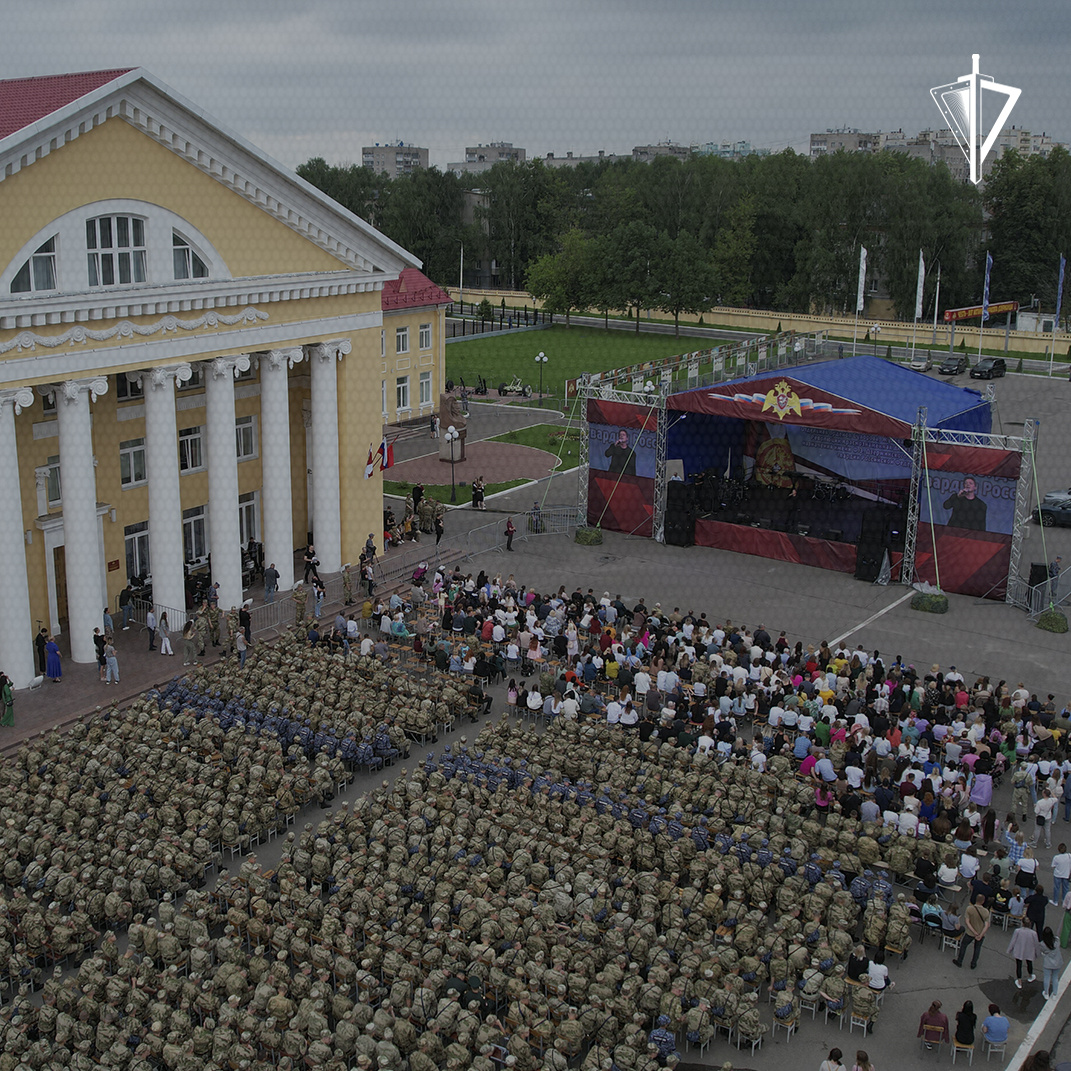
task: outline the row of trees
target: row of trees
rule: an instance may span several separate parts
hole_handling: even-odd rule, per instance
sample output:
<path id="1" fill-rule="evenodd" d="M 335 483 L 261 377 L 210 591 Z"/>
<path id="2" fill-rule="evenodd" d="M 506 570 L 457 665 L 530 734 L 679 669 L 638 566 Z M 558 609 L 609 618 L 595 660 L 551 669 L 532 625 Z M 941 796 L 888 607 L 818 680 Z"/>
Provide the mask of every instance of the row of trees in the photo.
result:
<path id="1" fill-rule="evenodd" d="M 985 249 L 994 255 L 991 295 L 1028 304 L 1035 295 L 1047 309 L 1054 305 L 1058 254 L 1071 248 L 1071 156 L 1059 149 L 1046 159 L 1007 155 L 996 163 L 983 192 L 954 179 L 948 170 L 897 153 L 835 154 L 813 160 L 790 152 L 729 162 L 715 157 L 657 158 L 650 164 L 619 161 L 551 169 L 538 160 L 523 164 L 501 163 L 483 174 L 457 176 L 432 168 L 393 180 L 358 166 L 334 167 L 317 157 L 298 168 L 300 174 L 421 258 L 430 277 L 445 285 L 455 280 L 462 242 L 469 258 L 494 258 L 503 287 L 530 290 L 561 313 L 572 309 L 655 308 L 676 316 L 718 303 L 800 312 L 849 313 L 854 310 L 859 246 L 868 247 L 868 276 L 877 277 L 903 319 L 914 313 L 918 252 L 922 248 L 929 269 L 924 298 L 925 316 L 932 316 L 937 264 L 941 265 L 941 308 L 980 301 Z"/>

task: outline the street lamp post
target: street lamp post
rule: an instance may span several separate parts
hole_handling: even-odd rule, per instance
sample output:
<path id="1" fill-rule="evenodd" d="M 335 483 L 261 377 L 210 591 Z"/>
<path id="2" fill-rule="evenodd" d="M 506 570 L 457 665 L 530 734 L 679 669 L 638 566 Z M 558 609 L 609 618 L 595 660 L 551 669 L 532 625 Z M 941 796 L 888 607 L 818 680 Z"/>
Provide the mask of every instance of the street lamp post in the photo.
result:
<path id="1" fill-rule="evenodd" d="M 542 380 L 543 378 L 543 366 L 549 360 L 542 350 L 536 355 L 535 360 L 539 367 L 539 404 L 542 408 L 543 392 Z"/>
<path id="2" fill-rule="evenodd" d="M 878 345 L 881 329 L 880 325 L 875 325 L 873 329 L 874 336 L 875 352 L 875 356 L 879 356 L 878 349 Z"/>
<path id="3" fill-rule="evenodd" d="M 444 436 L 445 441 L 449 443 L 450 449 L 451 473 L 451 503 L 457 503 L 456 495 L 454 443 L 460 438 L 460 434 L 452 424 L 448 428 Z"/>

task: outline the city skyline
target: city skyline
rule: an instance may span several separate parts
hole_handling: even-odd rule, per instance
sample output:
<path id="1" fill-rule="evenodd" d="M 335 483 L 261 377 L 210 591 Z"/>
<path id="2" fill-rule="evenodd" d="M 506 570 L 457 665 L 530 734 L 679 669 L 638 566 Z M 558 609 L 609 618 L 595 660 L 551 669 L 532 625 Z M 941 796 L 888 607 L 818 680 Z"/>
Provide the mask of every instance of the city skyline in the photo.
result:
<path id="1" fill-rule="evenodd" d="M 430 164 L 443 169 L 470 145 L 508 140 L 527 149 L 529 159 L 554 156 L 628 155 L 636 144 L 750 141 L 757 150 L 790 147 L 806 155 L 811 132 L 847 126 L 863 130 L 919 130 L 942 125 L 928 89 L 969 69 L 971 52 L 981 53 L 981 70 L 1024 89 L 1013 119 L 1016 125 L 1071 142 L 1070 95 L 1063 66 L 1071 38 L 1071 12 L 1032 0 L 1010 11 L 990 0 L 973 5 L 970 35 L 957 15 L 916 0 L 744 4 L 743 0 L 672 0 L 655 8 L 634 0 L 602 0 L 582 7 L 557 0 L 534 0 L 522 9 L 475 0 L 412 0 L 403 18 L 383 4 L 314 0 L 299 10 L 275 0 L 221 5 L 192 0 L 173 5 L 135 5 L 133 0 L 51 1 L 13 11 L 0 51 L 4 78 L 140 65 L 290 168 L 315 155 L 334 163 L 361 163 L 361 146 L 401 141 L 430 149 Z"/>

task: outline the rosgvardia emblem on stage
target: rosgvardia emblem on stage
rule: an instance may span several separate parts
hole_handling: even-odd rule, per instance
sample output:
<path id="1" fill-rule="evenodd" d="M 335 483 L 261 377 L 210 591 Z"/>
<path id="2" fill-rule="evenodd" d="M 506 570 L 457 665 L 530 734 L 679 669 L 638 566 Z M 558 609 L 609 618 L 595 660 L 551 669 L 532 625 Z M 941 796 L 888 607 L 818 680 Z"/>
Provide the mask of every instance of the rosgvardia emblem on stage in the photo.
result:
<path id="1" fill-rule="evenodd" d="M 772 410 L 782 421 L 787 414 L 794 412 L 802 416 L 800 398 L 785 380 L 781 380 L 766 394 L 762 412 Z"/>

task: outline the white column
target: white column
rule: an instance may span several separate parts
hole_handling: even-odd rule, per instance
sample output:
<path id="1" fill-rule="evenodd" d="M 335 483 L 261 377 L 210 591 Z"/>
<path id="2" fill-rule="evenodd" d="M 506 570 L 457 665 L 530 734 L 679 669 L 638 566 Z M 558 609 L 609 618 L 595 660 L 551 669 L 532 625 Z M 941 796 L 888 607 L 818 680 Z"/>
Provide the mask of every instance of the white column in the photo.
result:
<path id="1" fill-rule="evenodd" d="M 237 372 L 248 370 L 250 362 L 247 355 L 216 359 L 205 363 L 206 385 L 207 463 L 209 478 L 209 524 L 212 579 L 220 584 L 219 605 L 223 612 L 240 605 L 243 599 L 238 498 L 237 449 L 236 445 L 234 379 Z"/>
<path id="2" fill-rule="evenodd" d="M 311 461 L 314 509 L 313 527 L 314 541 L 322 572 L 339 572 L 341 567 L 340 471 L 338 445 L 338 423 L 336 359 L 340 361 L 344 352 L 348 352 L 349 341 L 345 347 L 340 343 L 321 344 L 308 348 L 311 366 L 311 392 L 313 456 Z"/>
<path id="3" fill-rule="evenodd" d="M 104 598 L 100 583 L 99 539 L 94 459 L 89 401 L 106 392 L 108 383 L 103 377 L 83 380 L 66 380 L 56 390 L 60 459 L 60 472 L 64 535 L 66 586 L 71 657 L 75 663 L 96 663 L 93 629 L 100 623 Z"/>
<path id="4" fill-rule="evenodd" d="M 188 381 L 193 374 L 189 363 L 173 366 L 145 369 L 139 376 L 143 387 L 146 431 L 146 465 L 149 507 L 149 551 L 154 601 L 157 605 L 157 616 L 165 609 L 169 616 L 169 627 L 173 630 L 180 629 L 185 622 L 184 556 L 175 399 L 175 383 Z"/>
<path id="5" fill-rule="evenodd" d="M 8 675 L 15 689 L 25 688 L 36 674 L 26 563 L 26 552 L 14 416 L 34 402 L 34 392 L 28 388 L 0 390 L 0 470 L 7 474 L 5 480 L 6 507 L 0 511 L 0 558 L 6 565 L 0 569 L 0 606 L 5 607 L 0 617 L 0 668 Z"/>
<path id="6" fill-rule="evenodd" d="M 303 359 L 303 349 L 297 348 L 270 351 L 260 356 L 261 382 L 260 445 L 263 478 L 262 493 L 263 540 L 266 566 L 274 561 L 279 574 L 279 591 L 285 591 L 294 584 L 293 559 L 294 546 L 292 508 L 290 423 L 288 369 Z"/>

